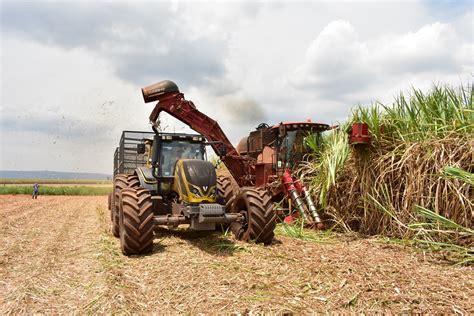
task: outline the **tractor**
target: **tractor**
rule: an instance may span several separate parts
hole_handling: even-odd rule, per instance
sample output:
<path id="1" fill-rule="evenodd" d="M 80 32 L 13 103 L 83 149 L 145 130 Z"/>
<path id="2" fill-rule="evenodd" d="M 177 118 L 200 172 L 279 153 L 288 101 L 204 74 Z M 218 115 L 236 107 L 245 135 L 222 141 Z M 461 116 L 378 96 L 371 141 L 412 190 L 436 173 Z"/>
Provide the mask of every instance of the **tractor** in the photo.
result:
<path id="1" fill-rule="evenodd" d="M 244 212 L 232 213 L 228 202 L 232 199 L 231 183 L 227 179 L 217 177 L 215 167 L 212 163 L 206 160 L 206 148 L 208 144 L 203 136 L 198 134 L 166 133 L 156 131 L 152 137 L 145 138 L 134 147 L 136 154 L 130 151 L 130 145 L 122 141 L 123 146 L 118 148 L 116 152 L 128 151 L 124 156 L 116 155 L 117 166 L 128 173 L 116 173 L 114 179 L 114 191 L 110 196 L 110 205 L 113 235 L 120 238 L 122 254 L 135 255 L 150 253 L 153 248 L 154 230 L 156 226 L 165 226 L 175 228 L 183 224 L 188 224 L 192 230 L 207 231 L 221 230 L 230 226 L 239 240 L 260 242 L 266 244 L 271 243 L 275 222 L 274 215 L 269 204 L 270 196 L 262 190 L 251 188 L 242 191 L 240 200 L 246 207 Z M 130 169 L 130 165 L 135 165 L 136 169 Z"/>
<path id="2" fill-rule="evenodd" d="M 216 121 L 199 111 L 192 101 L 186 100 L 175 83 L 167 80 L 143 88 L 142 93 L 145 103 L 158 101 L 149 117 L 154 136 L 137 145 L 137 153 L 148 153 L 147 165 L 136 168 L 131 174 L 117 174 L 114 178 L 114 188 L 110 205 L 114 234 L 120 238 L 122 251 L 125 255 L 149 253 L 152 249 L 154 228 L 159 225 L 175 227 L 182 224 L 189 224 L 192 230 L 213 230 L 222 225 L 229 227 L 238 240 L 251 241 L 267 244 L 271 244 L 278 215 L 284 214 L 286 223 L 300 216 L 314 227 L 322 228 L 323 224 L 305 184 L 294 175 L 308 152 L 303 143 L 306 137 L 320 134 L 332 128 L 328 125 L 309 121 L 282 123 L 271 126 L 263 123 L 239 142 L 237 149 L 233 146 Z M 167 113 L 186 124 L 199 134 L 193 135 L 164 133 L 159 131 L 159 116 L 161 112 Z M 217 175 L 214 166 L 204 159 L 206 146 L 211 146 L 232 176 Z M 173 155 L 173 149 L 189 150 L 193 155 Z M 234 191 L 231 176 L 239 188 Z"/>

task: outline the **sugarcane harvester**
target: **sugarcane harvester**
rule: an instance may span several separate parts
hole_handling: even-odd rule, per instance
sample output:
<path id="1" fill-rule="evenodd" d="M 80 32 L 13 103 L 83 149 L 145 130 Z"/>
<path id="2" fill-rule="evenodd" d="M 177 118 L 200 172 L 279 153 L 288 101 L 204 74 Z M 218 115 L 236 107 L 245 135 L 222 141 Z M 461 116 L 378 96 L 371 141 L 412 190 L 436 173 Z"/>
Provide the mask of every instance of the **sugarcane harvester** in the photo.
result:
<path id="1" fill-rule="evenodd" d="M 199 111 L 192 101 L 186 100 L 175 83 L 168 81 L 163 81 L 141 89 L 145 103 L 158 101 L 149 118 L 154 130 L 156 130 L 159 113 L 165 112 L 186 124 L 191 128 L 204 136 L 225 165 L 240 188 L 239 193 L 220 192 L 225 196 L 229 212 L 242 214 L 247 217 L 245 209 L 248 205 L 243 192 L 250 189 L 270 197 L 272 202 L 280 204 L 286 198 L 285 204 L 298 211 L 296 215 L 285 212 L 287 216 L 284 221 L 290 222 L 299 215 L 307 223 L 318 228 L 323 228 L 323 224 L 308 190 L 302 180 L 295 177 L 294 173 L 308 152 L 304 144 L 304 138 L 310 135 L 319 135 L 324 131 L 331 129 L 329 125 L 309 121 L 281 123 L 272 126 L 262 123 L 246 137 L 241 140 L 236 149 L 231 143 L 216 121 Z M 238 222 L 230 225 L 238 237 L 240 230 L 246 230 Z M 229 183 L 231 179 L 224 179 L 220 178 L 222 182 Z"/>

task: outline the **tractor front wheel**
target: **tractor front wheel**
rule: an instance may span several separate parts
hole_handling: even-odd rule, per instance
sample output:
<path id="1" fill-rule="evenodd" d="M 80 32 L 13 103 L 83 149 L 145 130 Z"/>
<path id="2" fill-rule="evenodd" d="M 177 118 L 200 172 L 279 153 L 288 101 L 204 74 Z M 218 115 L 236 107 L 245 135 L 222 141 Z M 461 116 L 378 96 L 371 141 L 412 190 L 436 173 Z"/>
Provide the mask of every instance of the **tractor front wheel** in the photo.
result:
<path id="1" fill-rule="evenodd" d="M 216 186 L 217 192 L 217 196 L 221 198 L 227 214 L 232 212 L 232 206 L 235 196 L 230 177 L 220 175 L 222 176 L 218 176 Z M 215 226 L 217 231 L 226 231 L 230 224 L 219 224 Z"/>
<path id="2" fill-rule="evenodd" d="M 232 213 L 240 213 L 244 219 L 231 224 L 231 229 L 237 239 L 244 241 L 254 241 L 258 243 L 271 244 L 274 235 L 274 231 L 276 224 L 276 216 L 274 212 L 270 194 L 265 189 L 249 187 L 250 188 L 243 188 L 236 194 L 232 209 Z"/>
<path id="3" fill-rule="evenodd" d="M 232 209 L 232 204 L 234 200 L 234 192 L 230 178 L 226 176 L 218 176 L 217 181 L 217 195 L 223 198 L 224 202 L 225 210 L 226 213 L 230 213 Z"/>
<path id="4" fill-rule="evenodd" d="M 121 191 L 119 195 L 120 201 L 120 216 L 119 220 L 120 226 L 120 241 L 122 253 L 127 256 L 132 255 L 137 255 L 150 253 L 153 248 L 154 231 L 153 214 L 151 195 L 149 190 L 143 189 L 126 188 Z"/>

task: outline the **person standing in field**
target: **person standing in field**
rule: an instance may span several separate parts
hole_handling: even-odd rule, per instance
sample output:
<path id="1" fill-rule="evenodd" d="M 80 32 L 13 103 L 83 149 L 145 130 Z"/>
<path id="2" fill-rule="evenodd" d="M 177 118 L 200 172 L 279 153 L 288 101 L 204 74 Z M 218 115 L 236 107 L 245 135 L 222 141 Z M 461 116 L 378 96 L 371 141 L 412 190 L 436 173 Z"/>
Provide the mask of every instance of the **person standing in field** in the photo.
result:
<path id="1" fill-rule="evenodd" d="M 32 197 L 33 199 L 37 199 L 37 198 L 39 191 L 39 184 L 37 183 L 36 182 L 33 186 L 33 192 Z"/>

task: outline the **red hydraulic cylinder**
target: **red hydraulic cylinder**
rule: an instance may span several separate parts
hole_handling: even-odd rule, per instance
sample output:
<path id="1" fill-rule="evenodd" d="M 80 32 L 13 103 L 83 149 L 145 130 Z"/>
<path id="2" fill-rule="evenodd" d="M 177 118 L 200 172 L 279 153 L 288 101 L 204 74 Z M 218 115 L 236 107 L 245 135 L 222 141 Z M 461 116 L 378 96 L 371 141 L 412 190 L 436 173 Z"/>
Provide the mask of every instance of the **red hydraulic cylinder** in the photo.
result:
<path id="1" fill-rule="evenodd" d="M 304 183 L 300 180 L 299 180 L 295 182 L 295 187 L 297 190 L 303 197 L 306 201 L 307 205 L 312 217 L 314 220 L 318 229 L 322 229 L 324 227 L 321 219 L 318 213 L 317 212 L 315 205 L 311 197 L 309 192 Z"/>
<path id="2" fill-rule="evenodd" d="M 294 204 L 295 204 L 297 209 L 305 221 L 308 221 L 308 219 L 305 212 L 304 203 L 300 196 L 299 195 L 295 187 L 293 179 L 290 174 L 291 173 L 287 170 L 286 169 L 282 176 L 282 183 L 284 187 L 285 191 L 290 197 Z"/>

